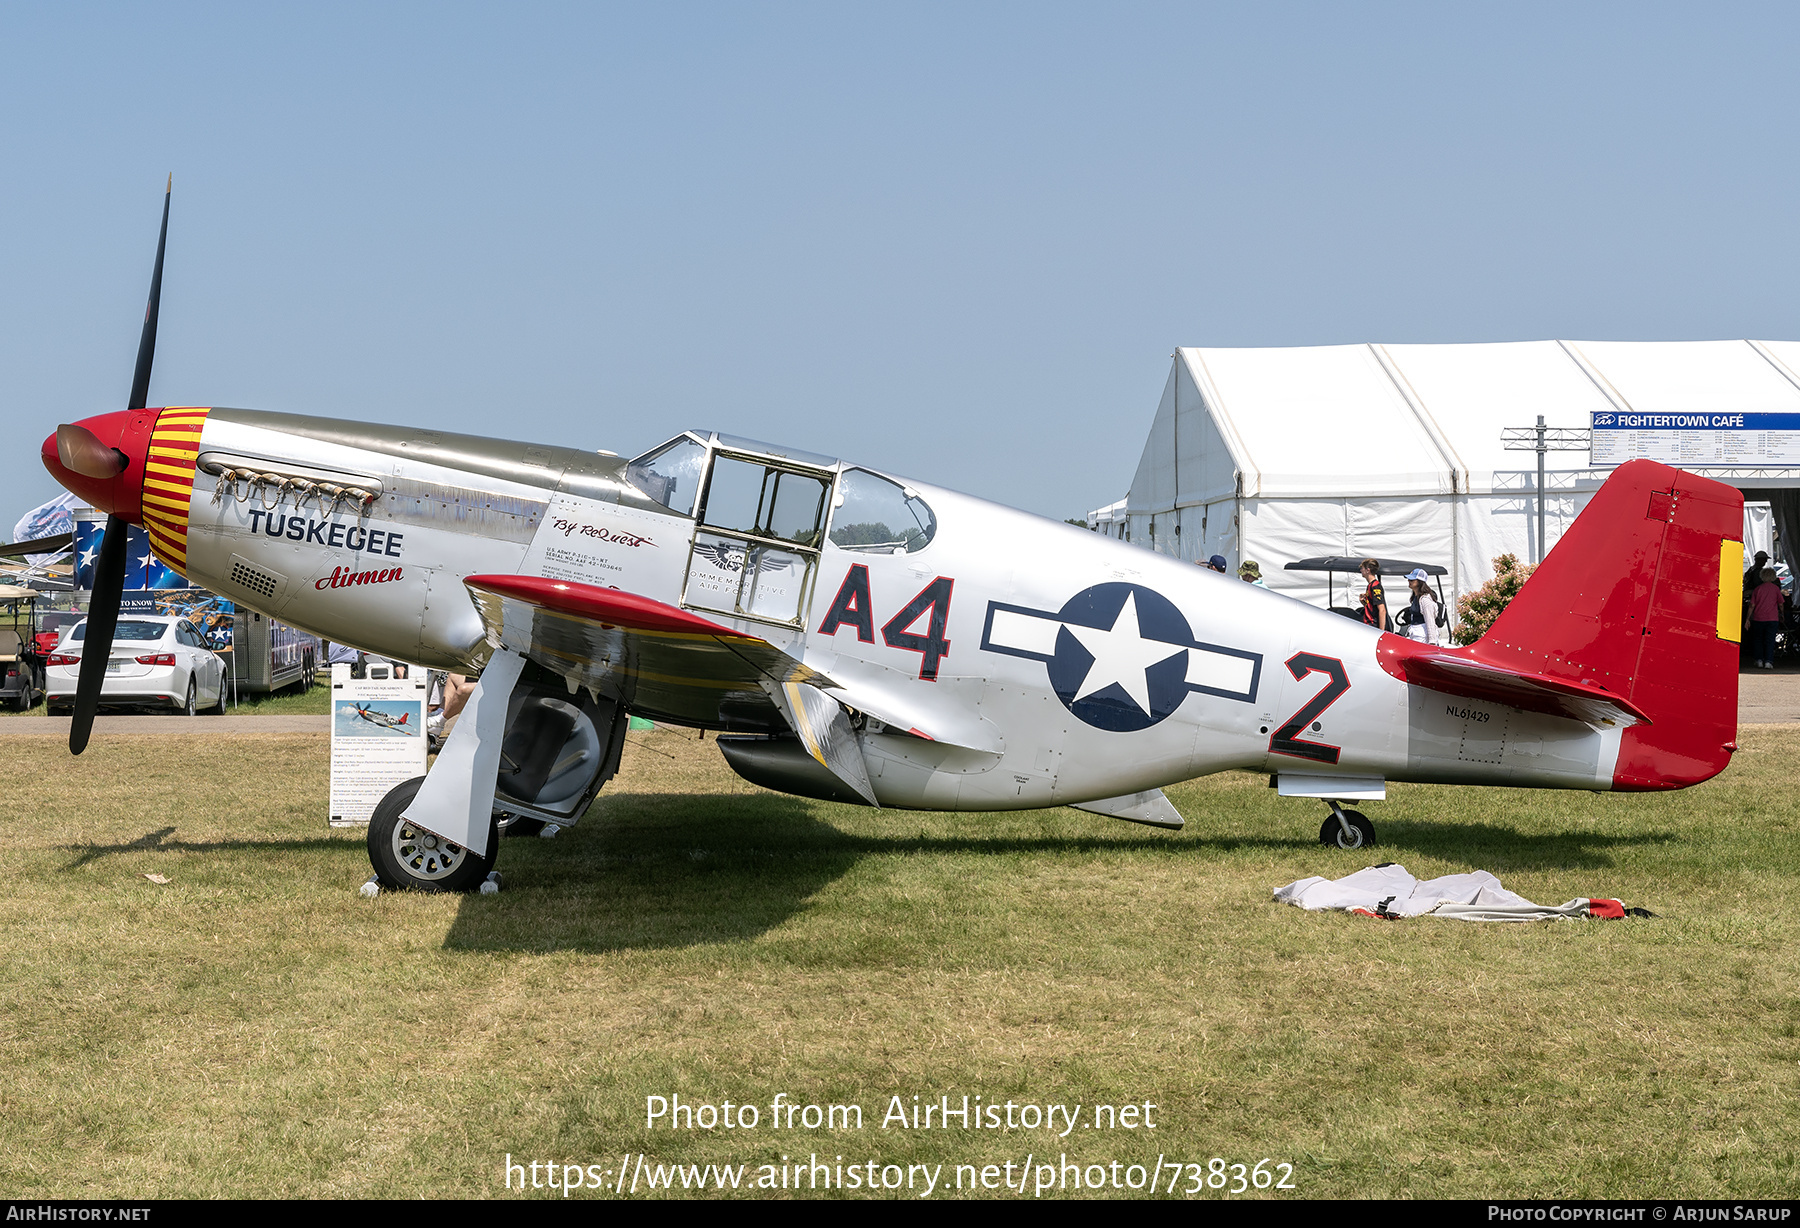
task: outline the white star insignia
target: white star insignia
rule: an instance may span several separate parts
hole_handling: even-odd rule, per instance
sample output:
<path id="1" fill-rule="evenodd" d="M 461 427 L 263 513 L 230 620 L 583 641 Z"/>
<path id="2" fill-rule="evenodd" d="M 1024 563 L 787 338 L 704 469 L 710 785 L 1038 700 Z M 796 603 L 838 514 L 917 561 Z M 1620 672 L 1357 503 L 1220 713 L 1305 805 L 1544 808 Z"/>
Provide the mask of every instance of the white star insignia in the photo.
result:
<path id="1" fill-rule="evenodd" d="M 1135 602 L 1135 592 L 1128 597 L 1111 627 L 1102 631 L 1065 622 L 1067 629 L 1095 659 L 1074 696 L 1076 703 L 1114 684 L 1118 684 L 1146 716 L 1152 715 L 1146 673 L 1149 668 L 1186 653 L 1186 648 L 1142 637 Z"/>

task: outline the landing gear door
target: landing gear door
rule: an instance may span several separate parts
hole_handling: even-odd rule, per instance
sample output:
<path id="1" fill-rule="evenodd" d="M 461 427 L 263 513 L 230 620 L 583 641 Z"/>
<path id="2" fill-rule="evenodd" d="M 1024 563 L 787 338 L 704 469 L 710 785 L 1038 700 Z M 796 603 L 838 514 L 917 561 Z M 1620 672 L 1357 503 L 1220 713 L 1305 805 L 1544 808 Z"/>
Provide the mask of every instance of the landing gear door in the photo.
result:
<path id="1" fill-rule="evenodd" d="M 715 450 L 697 511 L 697 524 L 689 559 L 681 604 L 693 609 L 796 628 L 804 627 L 818 566 L 823 524 L 836 475 L 830 471 L 799 467 L 786 460 Z"/>

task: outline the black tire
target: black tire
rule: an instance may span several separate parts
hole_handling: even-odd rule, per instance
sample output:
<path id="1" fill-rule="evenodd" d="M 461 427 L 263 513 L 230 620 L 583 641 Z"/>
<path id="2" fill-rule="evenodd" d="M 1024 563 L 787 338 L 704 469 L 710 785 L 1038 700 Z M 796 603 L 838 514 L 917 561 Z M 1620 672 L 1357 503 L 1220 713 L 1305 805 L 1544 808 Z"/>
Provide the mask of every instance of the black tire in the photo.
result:
<path id="1" fill-rule="evenodd" d="M 185 705 L 177 710 L 179 714 L 191 717 L 196 716 L 198 710 L 196 705 L 197 693 L 197 683 L 191 678 L 187 689 Z"/>
<path id="2" fill-rule="evenodd" d="M 221 716 L 226 713 L 226 692 L 228 680 L 227 676 L 222 674 L 216 700 L 213 705 L 204 710 L 206 715 Z"/>
<path id="3" fill-rule="evenodd" d="M 1372 848 L 1377 843 L 1372 822 L 1360 812 L 1355 810 L 1344 810 L 1344 814 L 1351 824 L 1354 842 L 1347 842 L 1335 816 L 1328 816 L 1320 830 L 1319 841 L 1322 845 L 1349 850 Z"/>
<path id="4" fill-rule="evenodd" d="M 430 893 L 459 893 L 477 889 L 493 867 L 497 855 L 498 831 L 490 825 L 487 854 L 482 858 L 414 827 L 401 817 L 426 779 L 421 775 L 392 788 L 377 805 L 368 825 L 367 844 L 371 864 L 380 885 L 388 890 L 412 890 Z"/>

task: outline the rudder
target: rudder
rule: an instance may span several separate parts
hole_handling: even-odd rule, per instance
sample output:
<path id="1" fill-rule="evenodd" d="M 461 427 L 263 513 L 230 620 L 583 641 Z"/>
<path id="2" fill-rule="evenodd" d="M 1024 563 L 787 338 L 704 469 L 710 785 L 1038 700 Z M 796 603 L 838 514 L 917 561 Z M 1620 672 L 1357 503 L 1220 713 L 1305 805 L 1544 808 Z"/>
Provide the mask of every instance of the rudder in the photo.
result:
<path id="1" fill-rule="evenodd" d="M 1618 791 L 1679 789 L 1709 779 L 1726 766 L 1735 747 L 1741 603 L 1742 495 L 1732 487 L 1651 461 L 1635 460 L 1617 467 L 1485 636 L 1467 652 L 1474 660 L 1602 687 L 1627 699 L 1650 718 L 1625 730 L 1612 783 Z"/>

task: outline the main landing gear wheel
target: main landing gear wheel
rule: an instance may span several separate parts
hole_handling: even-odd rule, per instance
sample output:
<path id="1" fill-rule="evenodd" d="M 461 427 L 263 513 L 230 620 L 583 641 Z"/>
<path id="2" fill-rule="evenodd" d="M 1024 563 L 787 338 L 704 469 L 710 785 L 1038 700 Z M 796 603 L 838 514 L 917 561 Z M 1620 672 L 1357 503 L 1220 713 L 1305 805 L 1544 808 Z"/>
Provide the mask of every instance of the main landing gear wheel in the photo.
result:
<path id="1" fill-rule="evenodd" d="M 1344 810 L 1342 814 L 1351 827 L 1350 833 L 1346 834 L 1343 830 L 1336 813 L 1326 817 L 1319 834 L 1320 843 L 1328 847 L 1334 846 L 1346 850 L 1373 847 L 1377 844 L 1372 822 L 1360 812 L 1355 810 Z"/>
<path id="2" fill-rule="evenodd" d="M 396 786 L 377 804 L 369 823 L 367 841 L 370 860 L 379 883 L 388 890 L 405 889 L 434 893 L 455 893 L 475 890 L 491 871 L 497 855 L 498 833 L 490 827 L 487 855 L 478 856 L 417 826 L 401 816 L 424 783 L 423 775 Z"/>

